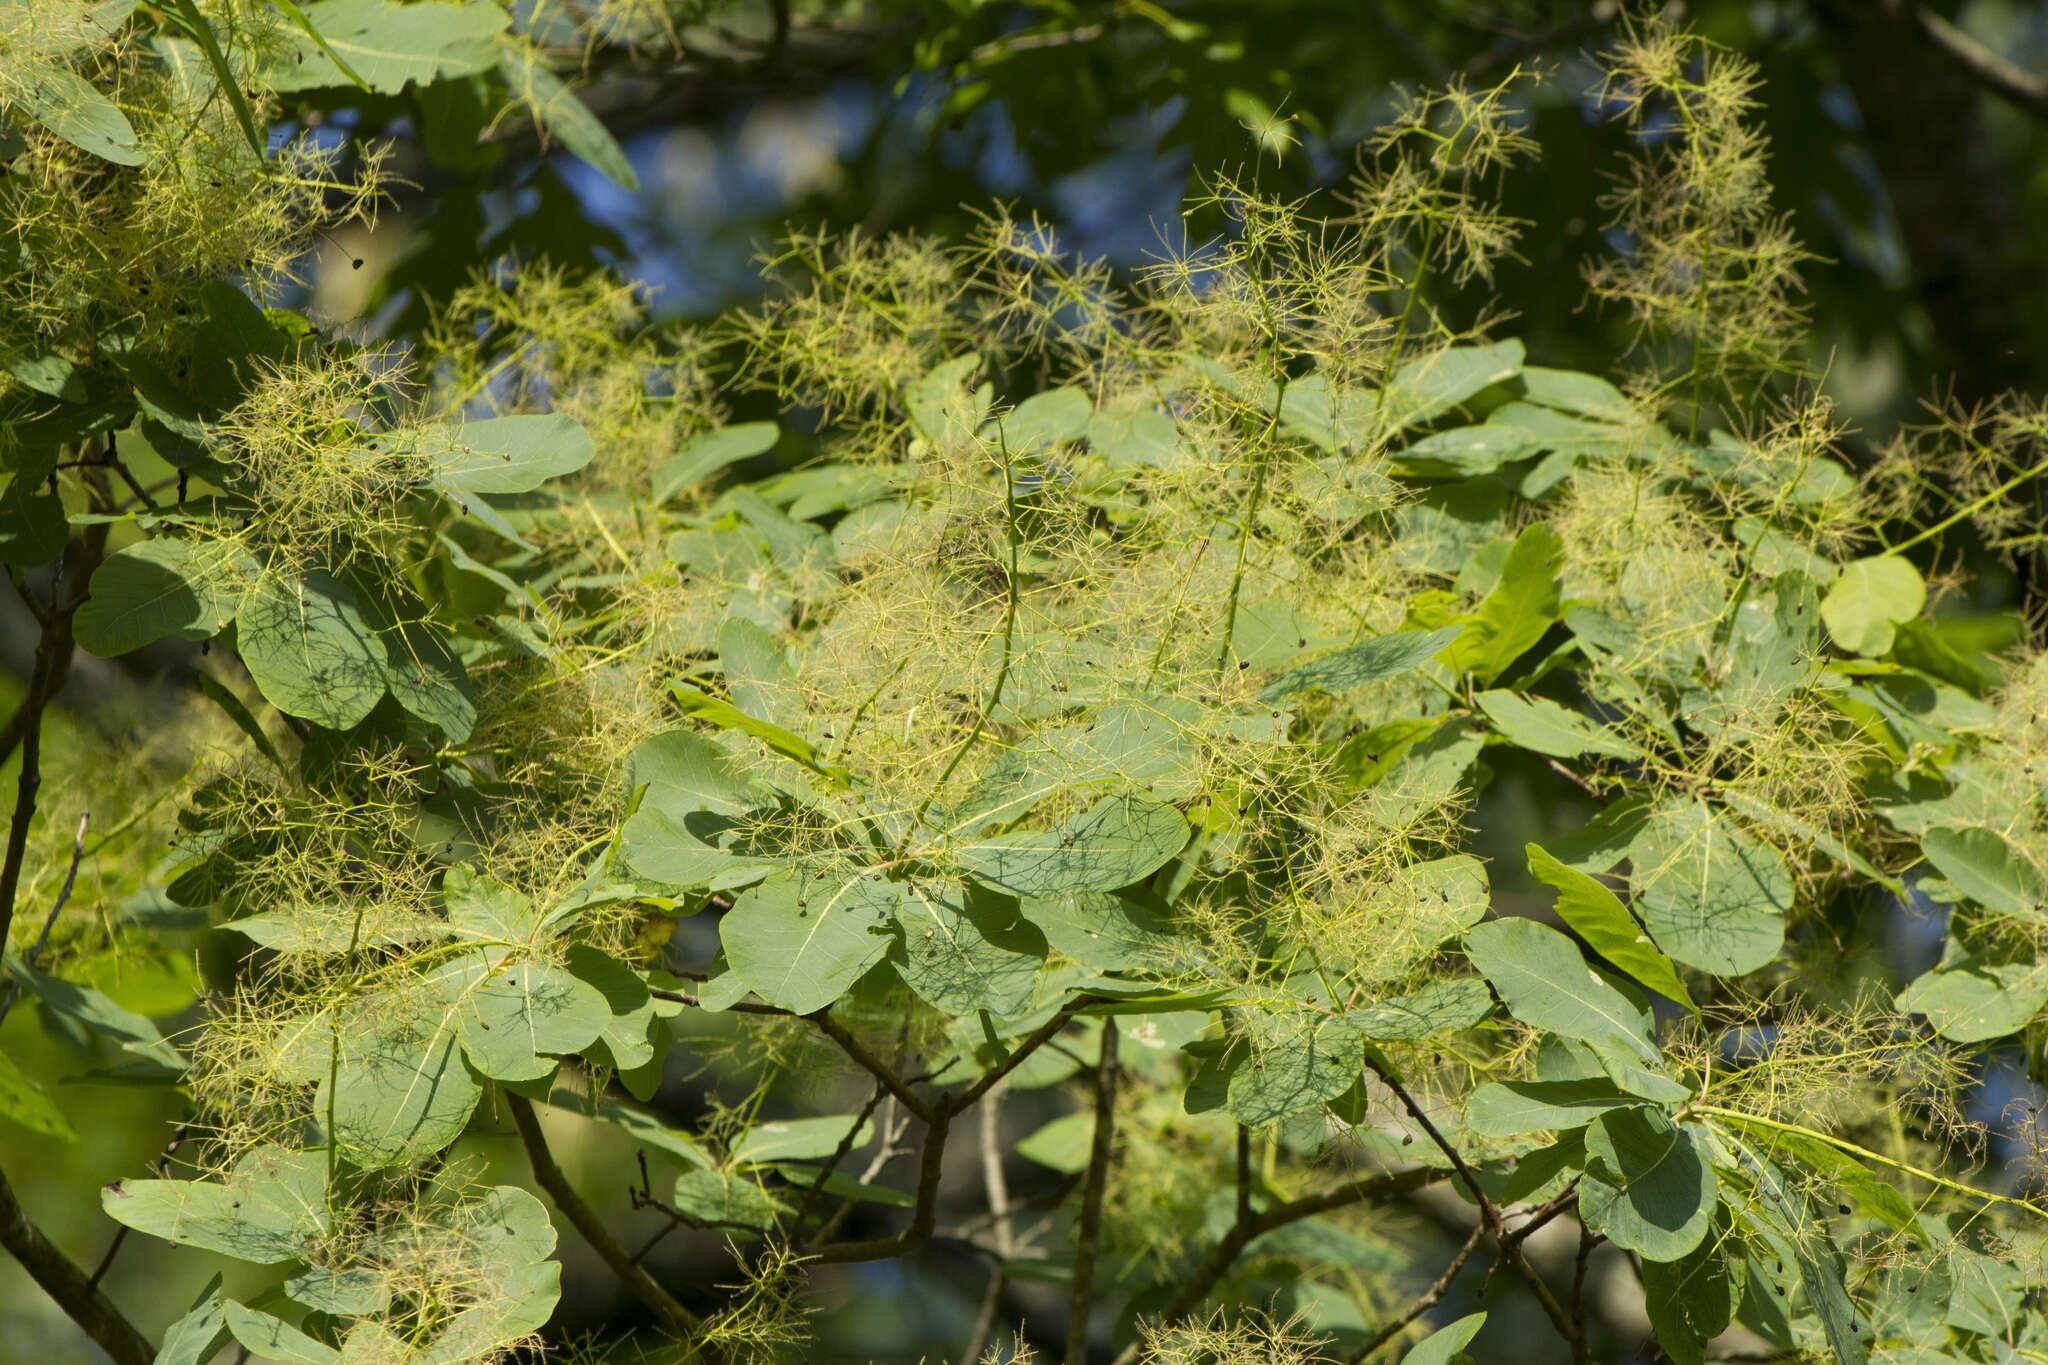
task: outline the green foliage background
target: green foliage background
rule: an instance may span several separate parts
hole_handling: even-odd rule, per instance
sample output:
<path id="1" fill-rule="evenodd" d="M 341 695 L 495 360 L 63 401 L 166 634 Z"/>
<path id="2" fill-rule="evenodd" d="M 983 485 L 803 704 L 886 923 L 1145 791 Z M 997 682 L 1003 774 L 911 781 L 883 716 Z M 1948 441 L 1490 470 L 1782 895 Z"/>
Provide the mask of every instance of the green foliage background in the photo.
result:
<path id="1" fill-rule="evenodd" d="M 2042 1356 L 2038 1109 L 2048 1056 L 2042 660 L 2030 627 L 2047 422 L 2018 360 L 1974 363 L 1910 426 L 1881 365 L 1825 358 L 1845 332 L 1911 371 L 1950 364 L 1961 339 L 2024 344 L 1969 277 L 1866 318 L 1856 259 L 1823 260 L 1770 175 L 1779 99 L 1819 98 L 1731 16 L 1378 11 L 1386 40 L 1439 80 L 1400 92 L 1318 6 L 673 11 L 658 5 L 86 3 L 1 2 L 1 545 L 29 644 L 9 714 L 0 1213 L 10 1335 L 43 1356 L 190 1365 L 219 1356 L 344 1365 L 520 1358 L 1213 1360 L 1786 1357 L 2001 1361 Z M 721 94 L 796 93 L 854 71 L 896 84 L 858 173 L 816 173 L 735 306 L 686 322 L 628 275 L 660 259 L 663 233 L 611 199 L 666 162 L 630 135 Z M 1172 94 L 1205 165 L 1142 263 L 1062 221 L 1106 115 Z M 1047 220 L 926 171 L 1010 122 Z M 1842 60 L 1874 24 L 1818 5 L 1806 19 Z"/>

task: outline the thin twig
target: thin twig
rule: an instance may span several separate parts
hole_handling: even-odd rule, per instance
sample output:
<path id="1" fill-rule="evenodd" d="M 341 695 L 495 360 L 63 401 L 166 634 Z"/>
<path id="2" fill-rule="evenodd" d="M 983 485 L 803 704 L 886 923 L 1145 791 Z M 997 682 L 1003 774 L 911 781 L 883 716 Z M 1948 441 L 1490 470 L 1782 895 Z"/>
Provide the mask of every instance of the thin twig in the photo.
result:
<path id="1" fill-rule="evenodd" d="M 35 942 L 23 956 L 23 964 L 32 968 L 36 966 L 52 932 L 54 925 L 73 891 L 77 874 L 84 855 L 84 840 L 90 817 L 89 810 L 82 815 L 75 837 L 72 855 L 66 877 Z M 19 979 L 10 982 L 5 998 L 0 1000 L 0 1023 L 4 1023 L 19 997 L 22 988 Z"/>
<path id="2" fill-rule="evenodd" d="M 980 1112 L 979 1135 L 983 1181 L 994 1233 L 996 1261 L 985 1286 L 974 1324 L 958 1357 L 959 1365 L 975 1365 L 986 1349 L 994 1331 L 1007 1281 L 1007 1263 L 1017 1250 L 1003 1163 L 1003 1153 L 1000 1138 L 1000 1100 L 1004 1090 L 999 1086 L 991 1090 Z"/>
<path id="3" fill-rule="evenodd" d="M 896 1234 L 862 1241 L 828 1244 L 819 1248 L 815 1255 L 818 1262 L 839 1264 L 891 1258 L 905 1254 L 929 1240 L 935 1227 L 937 1199 L 945 1145 L 953 1115 L 941 1112 L 927 1126 L 920 1161 L 920 1170 L 915 1206 L 910 1224 Z"/>
<path id="4" fill-rule="evenodd" d="M 811 1185 L 807 1187 L 794 1215 L 794 1221 L 799 1225 L 806 1220 L 822 1193 L 825 1185 L 838 1166 L 853 1149 L 857 1137 L 866 1128 L 876 1109 L 888 1095 L 887 1086 L 878 1081 L 874 1090 L 856 1120 L 839 1142 Z M 885 1148 L 888 1143 L 888 1134 L 884 1131 L 880 1136 Z"/>
<path id="5" fill-rule="evenodd" d="M 157 1351 L 95 1284 L 26 1217 L 4 1175 L 0 1173 L 0 1244 L 21 1264 L 30 1276 L 117 1365 L 152 1365 Z"/>
<path id="6" fill-rule="evenodd" d="M 1066 1365 L 1086 1365 L 1094 1270 L 1097 1254 L 1104 1197 L 1113 1150 L 1116 1093 L 1119 1074 L 1117 1058 L 1120 1030 L 1107 1020 L 1100 1034 L 1100 1054 L 1095 1081 L 1094 1128 L 1079 1220 L 1068 1319 Z"/>
<path id="7" fill-rule="evenodd" d="M 700 1324 L 700 1319 L 659 1285 L 629 1253 L 571 1185 L 553 1157 L 533 1107 L 526 1098 L 507 1092 L 505 1097 L 529 1159 L 536 1181 L 627 1289 L 661 1319 L 664 1324 L 679 1335 L 690 1335 Z"/>
<path id="8" fill-rule="evenodd" d="M 1278 1204 L 1233 1225 L 1189 1275 L 1167 1307 L 1148 1320 L 1157 1327 L 1170 1327 L 1189 1317 L 1257 1237 L 1300 1220 L 1359 1202 L 1384 1203 L 1446 1178 L 1446 1171 L 1419 1165 L 1405 1170 L 1356 1179 L 1315 1194 Z M 1142 1348 L 1142 1339 L 1129 1343 L 1117 1356 L 1113 1365 L 1135 1365 Z"/>
<path id="9" fill-rule="evenodd" d="M 1415 1302 L 1376 1332 L 1352 1358 L 1353 1365 L 1360 1365 L 1444 1297 L 1456 1277 L 1486 1234 L 1486 1224 L 1477 1224 L 1445 1270 Z"/>
<path id="10" fill-rule="evenodd" d="M 1458 1178 L 1478 1204 L 1507 1264 L 1528 1284 L 1561 1337 L 1575 1347 L 1583 1336 L 1549 1287 L 1522 1253 L 1520 1241 L 1510 1236 L 1498 1206 L 1485 1191 L 1463 1157 L 1394 1076 L 1368 1054 L 1367 1063 L 1436 1146 L 1447 1156 Z"/>
<path id="11" fill-rule="evenodd" d="M 794 1017 L 793 1012 L 779 1007 L 750 1001 L 737 1001 L 722 1007 L 721 1012 L 739 1013 L 788 1017 Z M 649 992 L 653 997 L 681 1004 L 694 1008 L 706 1008 L 698 995 L 650 987 Z"/>
<path id="12" fill-rule="evenodd" d="M 1937 50 L 1977 85 L 2029 114 L 2048 118 L 2048 76 L 2022 69 L 1977 41 L 1940 14 L 1919 3 L 1908 6 L 1912 22 L 1929 38 Z"/>
<path id="13" fill-rule="evenodd" d="M 832 1015 L 827 1007 L 806 1017 L 853 1061 L 877 1080 L 909 1111 L 927 1124 L 933 1123 L 939 1115 L 931 1104 L 911 1090 L 899 1075 L 864 1045 Z"/>
<path id="14" fill-rule="evenodd" d="M 28 692 L 22 704 L 19 745 L 21 753 L 16 802 L 10 818 L 4 857 L 0 857 L 0 950 L 8 945 L 29 832 L 35 816 L 41 779 L 40 751 L 43 718 L 68 673 L 74 646 L 72 623 L 86 591 L 79 585 L 62 594 L 63 568 L 52 580 L 51 606 L 46 613 L 36 608 L 41 627 Z M 151 1365 L 156 1350 L 91 1279 L 41 1232 L 22 1210 L 4 1176 L 0 1172 L 0 1242 L 68 1316 L 119 1365 Z M 70 570 L 76 584 L 88 583 L 105 550 L 107 522 L 90 526 L 79 539 Z"/>
<path id="15" fill-rule="evenodd" d="M 96 1287 L 110 1270 L 130 1230 L 128 1224 L 120 1224 L 100 1261 L 87 1280 L 89 1286 Z M 159 1179 L 165 1176 L 172 1158 L 187 1136 L 188 1128 L 187 1123 L 179 1122 L 174 1127 L 170 1140 L 153 1163 L 152 1168 Z"/>
<path id="16" fill-rule="evenodd" d="M 1579 1332 L 1571 1344 L 1574 1365 L 1586 1365 L 1589 1357 L 1590 1336 L 1586 1322 L 1584 1292 L 1590 1255 L 1602 1239 L 1590 1228 L 1581 1223 L 1570 1303 L 1570 1315 Z"/>

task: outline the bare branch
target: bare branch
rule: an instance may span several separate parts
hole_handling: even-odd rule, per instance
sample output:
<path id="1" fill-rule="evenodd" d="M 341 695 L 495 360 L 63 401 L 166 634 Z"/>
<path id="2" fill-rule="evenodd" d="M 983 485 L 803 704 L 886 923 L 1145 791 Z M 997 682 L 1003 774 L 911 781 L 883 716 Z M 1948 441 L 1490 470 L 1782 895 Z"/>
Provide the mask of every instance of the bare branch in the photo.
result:
<path id="1" fill-rule="evenodd" d="M 633 1258 L 571 1185 L 553 1157 L 533 1107 L 527 1099 L 507 1092 L 505 1097 L 537 1181 L 592 1248 L 631 1293 L 678 1335 L 688 1335 L 700 1325 L 700 1319 L 659 1285 L 642 1265 Z"/>
<path id="2" fill-rule="evenodd" d="M 100 1289 L 26 1217 L 5 1177 L 0 1173 L 0 1241 L 44 1291 L 118 1365 L 151 1365 L 157 1351 Z"/>
<path id="3" fill-rule="evenodd" d="M 1170 1303 L 1151 1322 L 1161 1327 L 1174 1325 L 1191 1315 L 1257 1237 L 1301 1219 L 1359 1202 L 1383 1203 L 1448 1177 L 1444 1170 L 1428 1167 L 1415 1167 L 1406 1170 L 1356 1179 L 1313 1195 L 1282 1203 L 1253 1215 L 1249 1221 L 1238 1220 L 1191 1273 Z M 1136 1365 L 1143 1342 L 1134 1341 L 1118 1354 L 1113 1365 Z"/>
<path id="4" fill-rule="evenodd" d="M 1911 20 L 1945 58 L 1982 89 L 2028 113 L 2048 118 L 2048 76 L 2023 69 L 1978 42 L 1950 21 L 1924 5 L 1914 4 L 1907 7 Z"/>
<path id="5" fill-rule="evenodd" d="M 1368 1358 L 1441 1300 L 1486 1233 L 1486 1224 L 1477 1224 L 1445 1270 L 1418 1299 L 1398 1316 L 1387 1323 L 1369 1339 L 1353 1357 L 1353 1365 L 1362 1365 Z"/>
<path id="6" fill-rule="evenodd" d="M 1100 1054 L 1095 1081 L 1094 1128 L 1078 1226 L 1066 1345 L 1066 1365 L 1086 1365 L 1088 1350 L 1088 1326 L 1104 1196 L 1113 1149 L 1115 1117 L 1114 1110 L 1119 1073 L 1117 1055 L 1120 1030 L 1107 1020 L 1100 1034 Z"/>

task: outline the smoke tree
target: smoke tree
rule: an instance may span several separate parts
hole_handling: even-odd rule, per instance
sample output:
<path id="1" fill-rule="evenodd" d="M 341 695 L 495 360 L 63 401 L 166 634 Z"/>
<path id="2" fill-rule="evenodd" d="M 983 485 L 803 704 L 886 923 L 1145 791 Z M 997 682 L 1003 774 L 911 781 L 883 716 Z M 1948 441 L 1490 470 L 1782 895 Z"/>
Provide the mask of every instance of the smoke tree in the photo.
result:
<path id="1" fill-rule="evenodd" d="M 802 1359 L 821 1279 L 854 1262 L 968 1256 L 983 1290 L 960 1357 L 1262 1361 L 1506 1355 L 1526 1313 L 1575 1361 L 1634 1352 L 1588 1287 L 1596 1256 L 1631 1286 L 1663 1358 L 2039 1359 L 2039 1172 L 1984 1167 L 1968 1097 L 1994 1049 L 2043 1062 L 2048 662 L 2024 641 L 1993 653 L 1937 613 L 1965 539 L 2021 544 L 2048 419 L 2021 401 L 1940 419 L 1857 467 L 1798 359 L 1800 250 L 1771 208 L 1752 70 L 1697 37 L 1645 22 L 1606 52 L 1610 112 L 1641 135 L 1605 206 L 1616 250 L 1587 286 L 1641 327 L 1639 365 L 1607 377 L 1544 367 L 1500 316 L 1453 316 L 1436 285 L 1485 290 L 1521 226 L 1491 204 L 1498 178 L 1536 155 L 1514 113 L 1531 77 L 1416 96 L 1381 130 L 1330 213 L 1214 178 L 1197 204 L 1227 230 L 1130 278 L 1064 255 L 1045 226 L 991 209 L 967 242 L 797 232 L 773 255 L 768 303 L 700 328 L 652 324 L 631 284 L 528 252 L 450 292 L 395 343 L 345 336 L 280 303 L 312 234 L 374 215 L 394 184 L 370 142 L 265 132 L 285 108 L 416 95 L 535 126 L 608 174 L 632 174 L 616 144 L 548 66 L 548 41 L 496 4 L 56 3 L 0 8 L 5 219 L 0 556 L 41 631 L 26 695 L 5 730 L 19 775 L 0 877 L 6 1000 L 94 1052 L 87 1082 L 156 1088 L 183 1116 L 161 1160 L 39 1198 L 101 1202 L 107 1226 L 263 1268 L 184 1303 L 115 1302 L 97 1269 L 44 1236 L 0 1177 L 0 1243 L 119 1365 L 196 1365 L 231 1350 L 307 1365 L 457 1362 L 602 1351 L 547 1339 L 565 1242 L 587 1245 L 649 1324 L 615 1359 Z M 175 733 L 116 758 L 63 758 L 52 703 L 80 651 L 105 658 L 197 641 Z M 78 964 L 204 946 L 204 992 L 174 1023 L 120 1006 Z M 75 1137 L 64 1087 L 0 1054 L 0 1114 L 56 1143 Z M 1901 901 L 1942 907 L 1939 963 L 1889 983 L 1870 945 Z M 599 1133 L 631 1152 L 632 1221 L 610 1217 L 556 1153 Z M 1416 1206 L 1457 1227 L 1448 1265 L 1388 1220 Z M 1020 1137 L 1001 1118 L 1024 1095 L 1066 1095 L 1063 1115 Z M 1492 1266 L 1487 1308 L 1443 1321 L 1464 1267 Z M 662 1253 L 687 1242 L 723 1269 L 686 1279 Z M 672 1100 L 714 1089 L 694 1123 Z"/>

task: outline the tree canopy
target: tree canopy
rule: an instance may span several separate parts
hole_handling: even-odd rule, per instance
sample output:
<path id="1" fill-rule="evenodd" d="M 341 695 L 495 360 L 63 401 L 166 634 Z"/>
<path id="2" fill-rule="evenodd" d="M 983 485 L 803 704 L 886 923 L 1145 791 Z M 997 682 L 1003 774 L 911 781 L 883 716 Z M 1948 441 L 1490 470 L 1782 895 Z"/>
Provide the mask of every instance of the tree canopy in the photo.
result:
<path id="1" fill-rule="evenodd" d="M 2037 639 L 2044 446 L 2028 166 L 2048 84 L 1993 51 L 2019 12 L 1821 3 L 1624 12 L 1617 5 L 766 4 L 0 0 L 0 545 L 21 623 L 1 740 L 13 795 L 0 862 L 0 1315 L 51 1362 L 461 1365 L 473 1361 L 1064 1360 L 1068 1362 L 2011 1360 L 2048 1358 L 2041 1110 L 2048 1061 L 2048 659 Z"/>

